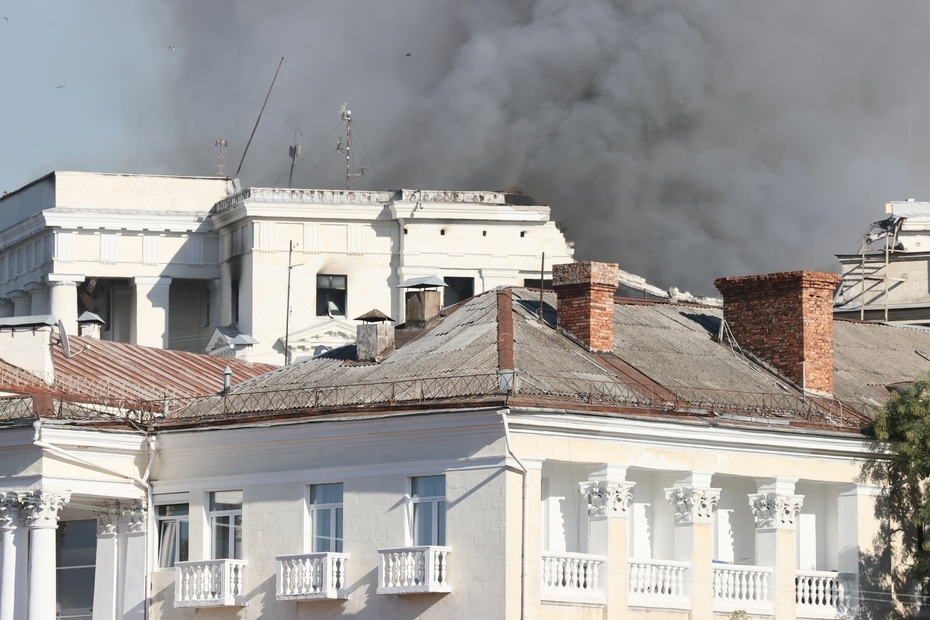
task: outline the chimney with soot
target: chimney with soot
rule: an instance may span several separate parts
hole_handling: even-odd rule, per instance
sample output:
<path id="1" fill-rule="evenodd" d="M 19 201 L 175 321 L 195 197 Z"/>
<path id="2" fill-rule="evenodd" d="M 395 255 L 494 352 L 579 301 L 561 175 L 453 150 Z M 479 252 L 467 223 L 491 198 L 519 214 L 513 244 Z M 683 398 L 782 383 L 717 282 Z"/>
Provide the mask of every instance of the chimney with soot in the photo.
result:
<path id="1" fill-rule="evenodd" d="M 832 273 L 808 271 L 795 271 L 760 275 L 722 278 L 715 281 L 715 285 L 724 297 L 724 317 L 736 341 L 796 384 L 816 393 L 831 394 L 833 390 L 833 296 L 841 277 Z"/>
<path id="2" fill-rule="evenodd" d="M 590 351 L 609 351 L 613 349 L 614 339 L 614 297 L 619 281 L 619 268 L 617 264 L 593 262 L 578 262 L 553 266 L 553 287 L 557 295 L 557 314 L 560 326 L 567 332 L 583 343 Z"/>

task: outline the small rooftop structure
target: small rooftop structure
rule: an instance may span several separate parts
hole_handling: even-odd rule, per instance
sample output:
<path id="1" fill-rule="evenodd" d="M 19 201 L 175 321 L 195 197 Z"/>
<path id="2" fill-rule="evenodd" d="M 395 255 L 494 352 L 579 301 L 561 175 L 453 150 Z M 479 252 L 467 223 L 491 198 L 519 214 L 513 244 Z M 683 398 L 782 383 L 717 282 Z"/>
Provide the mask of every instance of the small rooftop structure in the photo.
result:
<path id="1" fill-rule="evenodd" d="M 436 276 L 427 276 L 425 277 L 418 277 L 405 280 L 396 286 L 396 288 L 408 288 L 421 289 L 445 287 L 448 286 L 442 279 Z"/>
<path id="2" fill-rule="evenodd" d="M 354 320 L 368 323 L 387 322 L 385 321 L 395 322 L 395 320 L 378 310 L 379 309 L 374 309 L 354 319 Z"/>

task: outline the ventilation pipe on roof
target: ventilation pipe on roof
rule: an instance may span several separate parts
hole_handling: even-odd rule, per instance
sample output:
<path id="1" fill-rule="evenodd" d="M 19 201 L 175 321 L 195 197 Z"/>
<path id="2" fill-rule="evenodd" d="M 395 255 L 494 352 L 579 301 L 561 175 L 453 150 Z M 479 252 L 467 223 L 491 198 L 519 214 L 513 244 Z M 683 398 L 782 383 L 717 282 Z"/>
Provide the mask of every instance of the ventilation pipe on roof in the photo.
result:
<path id="1" fill-rule="evenodd" d="M 226 393 L 230 390 L 231 384 L 231 380 L 233 373 L 230 367 L 227 365 L 223 371 L 224 385 L 223 392 Z"/>
<path id="2" fill-rule="evenodd" d="M 375 309 L 355 319 L 363 322 L 357 326 L 356 360 L 360 362 L 375 362 L 381 360 L 393 351 L 395 342 L 394 335 L 394 326 L 389 324 L 393 319 Z"/>
<path id="3" fill-rule="evenodd" d="M 614 344 L 613 301 L 619 280 L 619 268 L 617 264 L 593 262 L 578 262 L 553 266 L 553 287 L 557 295 L 557 314 L 560 327 L 592 351 L 611 351 Z"/>

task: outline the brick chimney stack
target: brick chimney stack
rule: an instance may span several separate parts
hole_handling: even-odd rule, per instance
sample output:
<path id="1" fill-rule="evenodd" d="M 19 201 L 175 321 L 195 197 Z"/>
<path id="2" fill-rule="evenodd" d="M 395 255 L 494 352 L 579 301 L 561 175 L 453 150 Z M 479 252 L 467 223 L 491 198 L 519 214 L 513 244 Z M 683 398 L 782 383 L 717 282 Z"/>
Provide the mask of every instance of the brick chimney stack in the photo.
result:
<path id="1" fill-rule="evenodd" d="M 613 349 L 614 339 L 613 319 L 614 315 L 613 301 L 619 280 L 619 268 L 617 264 L 590 262 L 577 262 L 553 266 L 553 287 L 557 295 L 557 315 L 561 327 L 580 341 L 592 351 L 609 351 Z"/>
<path id="2" fill-rule="evenodd" d="M 724 297 L 724 317 L 736 341 L 796 384 L 816 393 L 831 394 L 833 390 L 833 296 L 841 277 L 832 273 L 808 271 L 797 271 L 760 275 L 724 278 L 715 281 L 715 285 Z"/>

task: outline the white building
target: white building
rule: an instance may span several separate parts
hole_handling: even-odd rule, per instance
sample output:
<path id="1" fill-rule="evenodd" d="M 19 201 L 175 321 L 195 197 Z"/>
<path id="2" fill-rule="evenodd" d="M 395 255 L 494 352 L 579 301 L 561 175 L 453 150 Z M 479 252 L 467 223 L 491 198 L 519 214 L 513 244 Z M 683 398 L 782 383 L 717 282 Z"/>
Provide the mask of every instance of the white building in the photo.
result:
<path id="1" fill-rule="evenodd" d="M 404 321 L 404 292 L 393 287 L 410 277 L 438 276 L 446 280 L 445 306 L 499 285 L 519 285 L 539 280 L 543 252 L 548 265 L 572 260 L 572 251 L 545 208 L 519 193 L 493 192 L 292 190 L 255 188 L 238 191 L 226 179 L 66 172 L 54 172 L 0 199 L 0 317 L 52 314 L 72 331 L 77 316 L 86 309 L 105 319 L 104 339 L 196 352 L 238 353 L 263 362 L 282 363 L 287 309 L 288 263 L 291 274 L 289 344 L 294 357 L 312 353 L 318 345 L 338 346 L 354 340 L 355 317 L 377 306 L 399 321 Z M 240 334 L 247 342 L 231 342 Z"/>
<path id="2" fill-rule="evenodd" d="M 912 588 L 891 577 L 906 569 L 907 531 L 891 553 L 893 540 L 876 514 L 883 490 L 862 473 L 882 453 L 863 432 L 890 385 L 907 381 L 930 367 L 917 350 L 930 350 L 930 331 L 831 319 L 834 275 L 803 272 L 721 280 L 724 307 L 612 299 L 618 276 L 616 265 L 577 263 L 559 267 L 540 314 L 538 292 L 512 287 L 485 292 L 435 319 L 419 337 L 396 349 L 386 341 L 393 329 L 375 324 L 360 326 L 358 343 L 270 372 L 207 398 L 121 397 L 117 388 L 94 400 L 57 379 L 45 387 L 9 365 L 0 365 L 8 397 L 0 400 L 0 517 L 0 620 L 50 620 L 56 615 L 51 588 L 56 574 L 60 618 L 187 620 L 197 617 L 304 618 L 708 619 L 742 609 L 758 619 L 878 617 L 892 610 L 915 612 Z M 805 361 L 807 393 L 794 378 L 798 358 Z M 806 300 L 796 312 L 777 312 L 786 298 Z M 818 336 L 790 348 L 805 324 Z M 750 334 L 756 325 L 769 325 L 765 339 Z M 65 363 L 54 340 L 55 363 Z"/>

